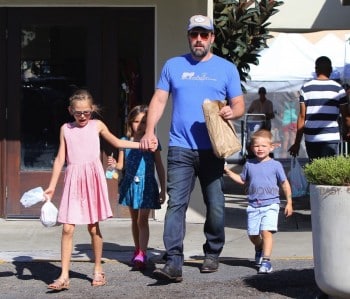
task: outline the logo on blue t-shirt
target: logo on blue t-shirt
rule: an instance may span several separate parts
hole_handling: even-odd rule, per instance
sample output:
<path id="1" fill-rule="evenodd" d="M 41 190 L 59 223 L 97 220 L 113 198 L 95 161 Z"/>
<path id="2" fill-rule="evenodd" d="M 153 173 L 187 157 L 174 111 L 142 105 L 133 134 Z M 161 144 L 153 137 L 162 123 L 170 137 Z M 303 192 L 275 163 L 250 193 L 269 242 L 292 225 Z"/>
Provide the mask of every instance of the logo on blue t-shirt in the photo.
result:
<path id="1" fill-rule="evenodd" d="M 183 72 L 181 78 L 183 80 L 190 80 L 207 81 L 216 81 L 216 79 L 215 78 L 211 78 L 207 76 L 207 73 L 203 73 L 198 75 L 195 74 L 195 72 Z"/>

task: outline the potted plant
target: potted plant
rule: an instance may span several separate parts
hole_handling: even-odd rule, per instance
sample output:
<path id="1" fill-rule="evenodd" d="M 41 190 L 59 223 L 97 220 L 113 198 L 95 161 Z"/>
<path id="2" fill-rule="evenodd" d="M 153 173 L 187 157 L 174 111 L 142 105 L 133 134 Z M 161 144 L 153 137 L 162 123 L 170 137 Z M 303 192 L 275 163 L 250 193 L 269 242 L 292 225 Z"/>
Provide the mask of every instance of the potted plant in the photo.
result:
<path id="1" fill-rule="evenodd" d="M 350 178 L 350 158 L 341 156 L 316 159 L 305 165 L 305 175 L 310 185 L 310 197 L 313 249 L 315 273 L 315 279 L 318 286 L 324 293 L 335 298 L 350 298 L 350 286 L 349 282 L 350 272 L 350 260 L 349 256 L 350 250 Z"/>

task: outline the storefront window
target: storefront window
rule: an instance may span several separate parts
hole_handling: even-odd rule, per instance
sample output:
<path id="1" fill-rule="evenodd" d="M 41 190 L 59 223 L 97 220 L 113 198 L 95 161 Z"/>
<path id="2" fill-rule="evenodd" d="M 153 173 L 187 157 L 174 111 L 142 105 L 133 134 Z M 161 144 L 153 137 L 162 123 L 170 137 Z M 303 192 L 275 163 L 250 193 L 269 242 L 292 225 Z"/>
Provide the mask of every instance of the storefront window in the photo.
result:
<path id="1" fill-rule="evenodd" d="M 77 27 L 28 25 L 21 28 L 21 68 L 22 82 L 21 87 L 22 91 L 20 116 L 21 126 L 21 170 L 51 170 L 56 155 L 59 143 L 59 131 L 62 124 L 70 119 L 67 109 L 69 96 L 76 89 L 86 85 L 85 65 L 86 29 Z"/>

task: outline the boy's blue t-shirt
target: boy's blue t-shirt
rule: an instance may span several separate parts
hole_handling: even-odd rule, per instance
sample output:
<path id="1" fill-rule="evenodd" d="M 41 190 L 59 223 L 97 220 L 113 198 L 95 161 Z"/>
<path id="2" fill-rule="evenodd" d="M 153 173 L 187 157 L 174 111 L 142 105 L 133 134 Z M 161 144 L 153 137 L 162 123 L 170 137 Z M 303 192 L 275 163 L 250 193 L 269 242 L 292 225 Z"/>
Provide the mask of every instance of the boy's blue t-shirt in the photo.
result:
<path id="1" fill-rule="evenodd" d="M 242 171 L 240 175 L 242 179 L 246 184 L 248 189 L 247 191 L 249 204 L 254 207 L 266 206 L 275 203 L 280 203 L 279 194 L 279 185 L 287 179 L 282 164 L 278 161 L 271 159 L 267 161 L 261 162 L 254 158 L 247 161 L 243 167 Z"/>
<path id="2" fill-rule="evenodd" d="M 171 93 L 173 104 L 169 146 L 177 146 L 190 149 L 212 149 L 202 109 L 203 100 L 207 99 L 214 100 L 221 100 L 230 99 L 242 94 L 239 74 L 235 65 L 220 57 L 213 55 L 209 60 L 200 62 L 193 60 L 190 54 L 172 58 L 167 61 L 164 66 L 161 73 L 157 88 Z"/>

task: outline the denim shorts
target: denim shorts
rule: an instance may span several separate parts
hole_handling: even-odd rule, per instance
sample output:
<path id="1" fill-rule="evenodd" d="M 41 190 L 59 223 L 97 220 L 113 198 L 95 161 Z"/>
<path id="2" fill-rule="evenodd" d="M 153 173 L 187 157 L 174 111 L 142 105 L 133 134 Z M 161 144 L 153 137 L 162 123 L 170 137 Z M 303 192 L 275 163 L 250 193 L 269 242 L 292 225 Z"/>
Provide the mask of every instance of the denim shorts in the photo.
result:
<path id="1" fill-rule="evenodd" d="M 277 231 L 278 223 L 279 208 L 279 204 L 276 203 L 271 205 L 255 208 L 249 205 L 246 210 L 247 212 L 248 235 L 259 235 L 261 231 L 265 230 L 268 231 L 275 232 Z"/>

